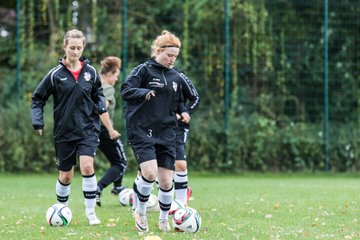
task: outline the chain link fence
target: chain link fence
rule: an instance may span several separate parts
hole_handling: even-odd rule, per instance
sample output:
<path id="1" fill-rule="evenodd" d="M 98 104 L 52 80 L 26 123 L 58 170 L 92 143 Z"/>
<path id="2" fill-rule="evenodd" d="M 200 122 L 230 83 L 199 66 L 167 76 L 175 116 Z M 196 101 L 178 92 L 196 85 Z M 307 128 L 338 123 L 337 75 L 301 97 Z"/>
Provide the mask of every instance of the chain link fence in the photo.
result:
<path id="1" fill-rule="evenodd" d="M 65 32 L 72 28 L 78 28 L 86 34 L 88 43 L 84 54 L 97 68 L 101 59 L 109 54 L 123 58 L 122 81 L 134 66 L 150 57 L 150 46 L 153 39 L 164 29 L 171 31 L 182 39 L 182 48 L 177 64 L 193 80 L 201 97 L 200 109 L 192 116 L 192 127 L 187 150 L 190 168 L 201 170 L 216 170 L 241 171 L 245 170 L 266 171 L 328 170 L 343 171 L 357 171 L 359 154 L 360 54 L 360 2 L 355 0 L 258 0 L 254 1 L 240 0 L 195 0 L 145 1 L 125 0 L 121 1 L 77 0 L 71 1 L 49 0 L 18 0 L 0 4 L 0 45 L 1 111 L 13 120 L 1 119 L 2 126 L 12 125 L 15 133 L 22 125 L 21 133 L 31 131 L 31 124 L 18 122 L 24 113 L 14 114 L 18 111 L 28 112 L 29 102 L 34 87 L 63 54 L 62 41 Z M 25 164 L 12 168 L 6 160 L 15 157 L 34 162 L 49 161 L 53 155 L 52 149 L 34 151 L 33 141 L 41 147 L 45 140 L 27 140 L 22 136 L 2 142 L 0 146 L 13 149 L 0 158 L 0 166 L 2 170 L 22 169 Z M 118 104 L 115 127 L 124 129 L 121 104 Z M 50 127 L 52 111 L 50 107 L 47 111 Z M 0 135 L 8 135 L 8 130 L 2 129 Z M 47 167 L 39 163 L 35 170 Z M 23 143 L 9 147 L 13 141 Z M 128 147 L 128 155 L 132 155 Z"/>

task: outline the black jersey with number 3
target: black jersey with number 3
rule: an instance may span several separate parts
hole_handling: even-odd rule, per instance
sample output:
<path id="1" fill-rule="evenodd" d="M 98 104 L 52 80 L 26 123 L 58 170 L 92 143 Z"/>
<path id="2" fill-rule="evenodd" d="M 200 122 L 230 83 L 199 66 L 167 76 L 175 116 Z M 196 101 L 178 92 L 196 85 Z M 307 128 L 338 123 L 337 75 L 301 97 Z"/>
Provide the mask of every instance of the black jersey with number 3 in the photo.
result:
<path id="1" fill-rule="evenodd" d="M 135 67 L 122 85 L 121 90 L 121 96 L 126 102 L 125 112 L 126 116 L 126 128 L 129 142 L 150 142 L 164 144 L 174 141 L 175 137 L 175 131 L 177 126 L 176 113 L 187 112 L 181 93 L 181 76 L 179 72 L 173 69 L 165 67 L 155 61 L 151 59 L 146 62 Z M 145 100 L 146 95 L 153 90 L 156 95 L 148 100 Z"/>

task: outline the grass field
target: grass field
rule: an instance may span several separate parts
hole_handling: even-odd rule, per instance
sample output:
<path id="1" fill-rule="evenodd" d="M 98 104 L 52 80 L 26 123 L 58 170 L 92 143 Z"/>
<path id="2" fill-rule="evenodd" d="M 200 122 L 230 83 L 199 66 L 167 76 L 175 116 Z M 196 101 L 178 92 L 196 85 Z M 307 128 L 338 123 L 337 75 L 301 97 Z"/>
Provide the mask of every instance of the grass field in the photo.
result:
<path id="1" fill-rule="evenodd" d="M 150 232 L 145 235 L 139 235 L 135 229 L 130 208 L 120 206 L 116 197 L 110 195 L 110 187 L 104 190 L 102 199 L 103 207 L 97 209 L 97 215 L 103 221 L 101 226 L 88 226 L 84 212 L 80 173 L 76 173 L 71 189 L 70 202 L 69 206 L 74 214 L 71 224 L 65 227 L 49 227 L 45 221 L 45 213 L 48 207 L 55 202 L 55 186 L 56 174 L 50 175 L 20 175 L 0 174 L 1 187 L 0 208 L 0 239 L 119 239 L 124 240 L 143 239 L 147 236 L 158 236 L 162 239 L 192 239 L 221 239 L 225 240 L 238 239 L 254 240 L 281 239 L 360 239 L 360 220 L 359 216 L 360 202 L 360 180 L 356 176 L 328 175 L 305 176 L 248 174 L 236 176 L 194 174 L 190 176 L 191 185 L 193 189 L 193 199 L 190 203 L 191 207 L 197 209 L 202 217 L 202 226 L 199 233 L 191 234 L 173 232 L 166 234 L 159 232 L 155 226 L 159 213 L 149 213 Z M 131 186 L 134 174 L 128 174 L 124 184 Z"/>

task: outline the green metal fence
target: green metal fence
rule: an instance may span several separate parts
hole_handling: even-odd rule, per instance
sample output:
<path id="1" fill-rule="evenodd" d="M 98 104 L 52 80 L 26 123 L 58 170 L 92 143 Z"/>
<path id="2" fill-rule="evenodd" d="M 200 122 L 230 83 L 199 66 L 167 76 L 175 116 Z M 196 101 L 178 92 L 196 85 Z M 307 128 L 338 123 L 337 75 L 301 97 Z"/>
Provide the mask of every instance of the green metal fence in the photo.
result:
<path id="1" fill-rule="evenodd" d="M 61 43 L 65 31 L 74 27 L 83 30 L 87 36 L 88 45 L 84 54 L 97 66 L 101 58 L 110 55 L 118 55 L 123 59 L 122 80 L 133 66 L 149 58 L 151 41 L 165 28 L 180 36 L 183 44 L 178 64 L 193 80 L 201 94 L 201 108 L 194 114 L 188 153 L 189 158 L 196 160 L 189 165 L 195 169 L 260 170 L 325 170 L 334 169 L 340 171 L 358 170 L 359 145 L 360 59 L 359 41 L 360 37 L 360 2 L 355 0 L 258 0 L 254 1 L 238 0 L 199 0 L 141 1 L 129 0 L 117 1 L 79 0 L 71 1 L 49 0 L 17 0 L 6 3 L 1 9 L 0 66 L 3 90 L 1 97 L 3 108 L 7 108 L 8 103 L 14 101 L 13 94 L 15 90 L 18 101 L 28 100 L 38 81 L 63 53 Z M 122 116 L 120 105 L 116 124 L 121 125 Z"/>

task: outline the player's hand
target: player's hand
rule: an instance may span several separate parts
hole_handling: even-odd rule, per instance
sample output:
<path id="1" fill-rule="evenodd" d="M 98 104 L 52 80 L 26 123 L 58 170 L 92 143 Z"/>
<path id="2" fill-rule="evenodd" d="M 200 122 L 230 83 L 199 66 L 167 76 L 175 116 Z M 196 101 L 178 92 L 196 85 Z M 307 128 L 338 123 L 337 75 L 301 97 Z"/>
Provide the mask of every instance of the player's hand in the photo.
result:
<path id="1" fill-rule="evenodd" d="M 176 115 L 176 119 L 179 120 L 182 118 L 177 112 Z"/>
<path id="2" fill-rule="evenodd" d="M 109 133 L 110 139 L 115 140 L 119 138 L 120 138 L 121 134 L 116 130 L 111 131 Z"/>
<path id="3" fill-rule="evenodd" d="M 39 129 L 34 131 L 36 132 L 36 133 L 41 136 L 42 134 L 43 136 L 43 129 Z"/>
<path id="4" fill-rule="evenodd" d="M 182 114 L 181 112 L 181 121 L 185 123 L 189 123 L 190 121 L 190 116 L 187 112 L 183 112 Z"/>
<path id="5" fill-rule="evenodd" d="M 152 90 L 146 94 L 145 99 L 147 101 L 149 101 L 151 97 L 155 97 L 155 92 L 156 91 Z"/>

